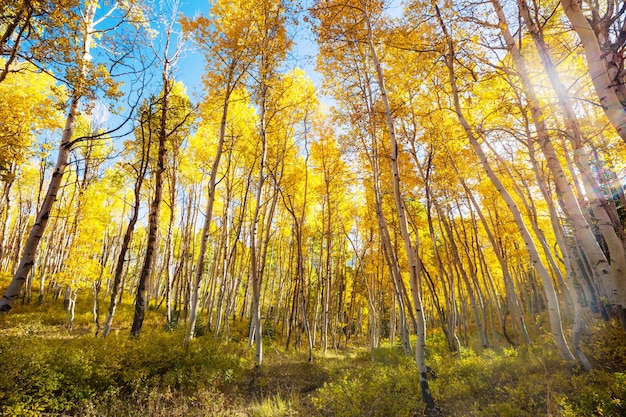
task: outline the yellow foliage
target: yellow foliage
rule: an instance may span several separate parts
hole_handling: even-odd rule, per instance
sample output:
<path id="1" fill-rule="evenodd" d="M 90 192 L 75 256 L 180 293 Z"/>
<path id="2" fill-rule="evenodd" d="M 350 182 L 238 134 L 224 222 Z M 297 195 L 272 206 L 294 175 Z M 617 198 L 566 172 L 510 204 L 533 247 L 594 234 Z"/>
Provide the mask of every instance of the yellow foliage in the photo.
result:
<path id="1" fill-rule="evenodd" d="M 63 116 L 59 110 L 59 103 L 63 103 L 66 98 L 63 87 L 56 87 L 54 78 L 48 74 L 36 72 L 35 68 L 29 64 L 21 64 L 21 72 L 9 73 L 0 86 L 0 173 L 9 170 L 12 163 L 21 163 L 33 153 L 33 147 L 37 137 L 44 130 L 54 130 L 62 127 Z M 0 60 L 0 65 L 4 63 Z"/>

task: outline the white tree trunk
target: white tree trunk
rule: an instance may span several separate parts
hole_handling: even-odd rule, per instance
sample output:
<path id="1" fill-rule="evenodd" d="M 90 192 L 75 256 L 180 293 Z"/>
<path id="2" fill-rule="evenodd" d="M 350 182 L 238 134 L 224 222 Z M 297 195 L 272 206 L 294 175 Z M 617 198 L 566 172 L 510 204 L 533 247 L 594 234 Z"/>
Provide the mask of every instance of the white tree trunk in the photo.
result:
<path id="1" fill-rule="evenodd" d="M 56 200 L 68 161 L 71 143 L 82 96 L 82 86 L 76 84 L 71 97 L 68 112 L 58 151 L 57 159 L 47 191 L 25 244 L 21 260 L 10 284 L 0 301 L 0 312 L 5 312 L 11 309 L 15 301 L 19 296 L 23 286 L 35 262 L 40 241 L 46 229 L 51 213 L 52 208 Z M 81 55 L 78 61 L 80 66 L 79 71 L 81 77 L 85 77 L 90 60 L 90 51 L 93 33 L 93 23 L 97 4 L 90 3 L 86 8 L 84 15 L 84 23 L 83 41 Z"/>
<path id="2" fill-rule="evenodd" d="M 406 210 L 400 187 L 400 176 L 398 159 L 399 151 L 395 133 L 395 128 L 384 81 L 383 69 L 379 61 L 373 39 L 373 35 L 368 11 L 364 9 L 363 14 L 367 30 L 367 39 L 372 62 L 376 70 L 377 79 L 384 108 L 389 137 L 391 142 L 391 164 L 394 199 L 398 216 L 398 221 L 409 263 L 410 285 L 417 321 L 417 335 L 415 355 L 419 376 L 422 399 L 426 405 L 426 416 L 435 416 L 439 414 L 429 388 L 425 355 L 426 328 L 421 296 L 420 280 L 419 276 L 420 270 L 419 258 L 417 256 L 417 248 L 413 247 L 407 221 Z M 416 235 L 416 246 L 420 244 Z M 364 2 L 361 7 L 365 7 Z"/>
<path id="3" fill-rule="evenodd" d="M 436 8 L 441 26 L 447 41 L 449 50 L 446 59 L 451 87 L 452 87 L 454 106 L 457 116 L 469 140 L 489 178 L 507 204 L 525 244 L 532 264 L 540 275 L 546 297 L 552 332 L 560 352 L 562 359 L 573 362 L 575 359 L 568 345 L 563 332 L 559 303 L 554 285 L 550 276 L 538 253 L 536 246 L 520 211 L 513 199 L 491 167 L 489 162 L 470 126 L 463 114 L 460 104 L 458 88 L 454 71 L 454 49 L 452 41 L 442 20 L 437 7 Z"/>
<path id="4" fill-rule="evenodd" d="M 220 125 L 217 149 L 210 176 L 208 187 L 207 205 L 201 238 L 200 246 L 193 283 L 191 287 L 190 311 L 187 330 L 185 338 L 187 342 L 194 338 L 196 324 L 200 301 L 200 289 L 205 263 L 206 254 L 215 197 L 217 172 L 222 156 L 225 138 L 225 132 L 228 113 L 230 94 L 230 87 L 229 85 L 222 108 L 222 116 L 220 121 Z"/>
<path id="5" fill-rule="evenodd" d="M 564 120 L 569 139 L 574 149 L 577 166 L 581 172 L 586 194 L 591 208 L 598 221 L 598 226 L 609 250 L 610 256 L 610 284 L 605 275 L 603 285 L 610 285 L 610 289 L 605 295 L 609 297 L 612 303 L 621 309 L 626 308 L 626 256 L 623 241 L 618 236 L 605 206 L 600 203 L 594 185 L 594 181 L 589 172 L 589 162 L 587 157 L 581 150 L 583 143 L 583 136 L 566 88 L 560 77 L 556 66 L 553 62 L 544 39 L 543 34 L 533 19 L 527 4 L 525 0 L 518 0 L 520 12 L 533 39 L 543 65 L 545 69 L 564 115 Z"/>
<path id="6" fill-rule="evenodd" d="M 583 12 L 579 0 L 561 0 L 560 3 L 565 13 L 573 28 L 577 33 L 582 43 L 586 58 L 590 76 L 592 81 L 601 105 L 605 112 L 610 122 L 624 142 L 626 142 L 626 112 L 613 88 L 604 63 L 603 52 L 600 46 L 599 41 L 589 22 Z"/>

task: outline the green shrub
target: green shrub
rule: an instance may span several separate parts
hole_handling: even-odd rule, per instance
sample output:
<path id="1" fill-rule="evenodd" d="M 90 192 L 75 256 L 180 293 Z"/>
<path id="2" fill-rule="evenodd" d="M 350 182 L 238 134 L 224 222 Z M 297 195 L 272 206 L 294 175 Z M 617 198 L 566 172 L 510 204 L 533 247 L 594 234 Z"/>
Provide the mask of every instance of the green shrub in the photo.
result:
<path id="1" fill-rule="evenodd" d="M 106 408 L 110 400 L 125 399 L 148 404 L 161 392 L 164 399 L 173 396 L 173 391 L 178 396 L 191 398 L 200 391 L 214 395 L 215 390 L 225 386 L 241 373 L 246 362 L 237 351 L 230 352 L 217 342 L 210 339 L 193 340 L 186 348 L 182 342 L 182 333 L 148 332 L 139 338 L 115 337 L 100 339 L 85 337 L 70 339 L 45 339 L 33 337 L 6 337 L 0 339 L 0 365 L 5 371 L 4 377 L 0 379 L 0 409 L 3 415 L 30 415 L 34 413 L 75 414 L 91 408 Z"/>
<path id="2" fill-rule="evenodd" d="M 608 322 L 601 320 L 595 320 L 590 325 L 590 330 L 583 339 L 582 346 L 591 361 L 594 368 L 610 371 L 622 371 L 626 370 L 626 334 L 619 324 L 615 322 Z"/>
<path id="3" fill-rule="evenodd" d="M 595 370 L 591 372 L 573 376 L 571 380 L 571 390 L 559 396 L 558 403 L 565 416 L 622 416 L 626 415 L 626 374 L 618 372 L 614 373 L 608 373 Z"/>
<path id="4" fill-rule="evenodd" d="M 299 415 L 328 417 L 373 416 L 418 416 L 423 408 L 414 358 L 405 356 L 399 347 L 375 349 L 373 357 L 369 349 L 330 350 L 325 358 L 316 350 L 313 363 L 308 363 L 306 350 L 279 352 L 280 344 L 267 345 L 265 362 L 261 368 L 252 367 L 250 350 L 243 344 L 224 344 L 209 336 L 196 338 L 187 345 L 183 344 L 184 328 L 163 332 L 160 325 L 146 326 L 140 337 L 129 338 L 126 331 L 114 332 L 107 338 L 95 338 L 84 328 L 70 332 L 55 322 L 64 319 L 53 303 L 39 307 L 21 306 L 18 314 L 0 315 L 0 365 L 4 371 L 0 383 L 0 415 L 11 416 L 57 415 L 94 417 L 99 416 L 277 416 Z M 550 415 L 554 417 L 626 416 L 626 335 L 616 324 L 589 321 L 590 330 L 582 344 L 595 368 L 590 373 L 562 362 L 550 336 L 537 337 L 535 345 L 510 348 L 483 349 L 479 354 L 465 348 L 456 356 L 448 352 L 444 338 L 436 332 L 427 344 L 431 392 L 444 415 L 452 417 L 522 417 Z M 247 337 L 244 322 L 238 322 L 231 334 Z"/>
<path id="5" fill-rule="evenodd" d="M 99 392 L 105 392 L 109 385 L 95 370 L 96 361 L 91 352 L 66 340 L 41 340 L 33 338 L 15 338 L 11 337 L 0 340 L 0 365 L 5 371 L 4 377 L 0 379 L 0 404 L 3 415 L 28 415 L 28 412 L 42 412 L 61 413 L 84 408 L 86 403 L 91 402 Z"/>
<path id="6" fill-rule="evenodd" d="M 376 364 L 349 370 L 340 378 L 325 384 L 313 398 L 313 403 L 318 411 L 324 416 L 346 417 L 367 416 L 413 416 L 420 405 L 419 401 L 420 397 L 419 384 L 416 368 L 412 358 L 401 358 L 399 365 L 390 365 Z"/>

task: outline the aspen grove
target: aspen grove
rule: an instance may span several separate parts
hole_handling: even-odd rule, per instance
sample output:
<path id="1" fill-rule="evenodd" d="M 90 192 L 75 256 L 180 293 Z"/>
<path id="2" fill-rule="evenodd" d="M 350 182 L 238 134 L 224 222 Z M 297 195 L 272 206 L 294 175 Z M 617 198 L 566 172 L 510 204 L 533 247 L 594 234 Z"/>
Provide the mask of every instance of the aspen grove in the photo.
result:
<path id="1" fill-rule="evenodd" d="M 0 317 L 0 415 L 433 416 L 626 416 L 626 5 L 616 0 L 448 0 L 205 0 L 198 2 L 127 0 L 4 0 L 0 6 Z"/>

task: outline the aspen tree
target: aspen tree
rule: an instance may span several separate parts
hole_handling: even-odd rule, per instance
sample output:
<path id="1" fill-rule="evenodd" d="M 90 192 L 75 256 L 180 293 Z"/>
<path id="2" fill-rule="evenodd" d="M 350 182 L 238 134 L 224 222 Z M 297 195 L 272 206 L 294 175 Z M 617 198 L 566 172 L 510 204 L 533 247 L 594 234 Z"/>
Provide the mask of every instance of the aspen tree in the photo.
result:
<path id="1" fill-rule="evenodd" d="M 334 5 L 321 4 L 314 10 L 321 22 L 318 36 L 325 59 L 322 70 L 329 74 L 345 73 L 350 80 L 349 87 L 354 93 L 349 95 L 336 88 L 336 95 L 348 110 L 347 120 L 353 127 L 353 133 L 359 140 L 360 145 L 358 149 L 371 169 L 371 178 L 365 186 L 372 188 L 374 204 L 381 242 L 382 255 L 388 267 L 392 285 L 399 311 L 398 320 L 399 334 L 403 349 L 408 356 L 412 351 L 409 335 L 409 322 L 407 314 L 415 326 L 416 320 L 401 272 L 400 264 L 403 260 L 402 253 L 394 246 L 394 224 L 388 218 L 387 204 L 395 205 L 392 198 L 386 197 L 393 195 L 387 184 L 391 181 L 391 173 L 382 162 L 388 156 L 389 146 L 379 138 L 386 130 L 380 119 L 382 103 L 376 97 L 377 89 L 371 63 L 368 44 L 362 41 L 366 35 L 359 23 L 354 23 L 360 19 L 360 12 L 352 6 L 345 8 L 346 13 L 341 12 L 342 3 Z M 345 54 L 341 59 L 336 49 L 336 44 L 332 41 L 336 36 L 360 40 L 350 43 L 346 41 L 342 49 Z M 395 343 L 395 326 L 391 326 L 390 343 Z M 343 27 L 351 27 L 350 31 L 344 31 Z"/>
<path id="2" fill-rule="evenodd" d="M 524 221 L 519 209 L 502 183 L 493 170 L 472 129 L 465 117 L 461 108 L 459 94 L 454 67 L 455 53 L 453 41 L 444 23 L 437 5 L 433 3 L 444 37 L 444 41 L 446 45 L 445 60 L 453 95 L 454 110 L 464 130 L 471 145 L 478 156 L 488 176 L 507 204 L 513 215 L 518 229 L 522 236 L 532 263 L 539 273 L 547 300 L 550 319 L 551 329 L 563 360 L 574 361 L 575 359 L 564 336 L 562 325 L 559 305 L 556 292 L 550 276 L 543 262 L 540 258 L 537 249 Z"/>
<path id="3" fill-rule="evenodd" d="M 383 118 L 381 129 L 389 140 L 390 156 L 391 163 L 389 167 L 393 189 L 394 213 L 397 217 L 404 249 L 402 253 L 407 256 L 413 305 L 412 312 L 416 318 L 417 326 L 416 359 L 420 380 L 421 391 L 428 415 L 437 415 L 438 411 L 429 390 L 427 372 L 425 361 L 425 322 L 422 304 L 419 277 L 421 270 L 416 248 L 409 233 L 406 209 L 400 186 L 399 158 L 399 149 L 395 134 L 395 128 L 387 94 L 382 66 L 378 58 L 371 21 L 374 15 L 379 17 L 381 5 L 376 3 L 354 2 L 319 2 L 315 7 L 314 11 L 321 23 L 317 36 L 324 40 L 339 36 L 358 45 L 364 45 L 361 58 L 364 59 L 358 65 L 361 71 L 373 73 L 371 78 L 366 81 L 364 91 L 376 88 L 378 95 L 378 108 Z M 343 21 L 351 30 L 347 30 L 339 26 Z M 374 136 L 379 132 L 369 129 L 368 134 Z M 330 50 L 324 53 L 331 55 L 339 52 Z M 387 259 L 395 260 L 395 253 Z M 377 165 L 372 164 L 375 174 Z M 385 231 L 382 226 L 379 231 Z M 378 216 L 379 222 L 382 216 Z M 393 261 L 388 264 L 394 265 Z M 371 93 L 364 96 L 369 97 Z"/>
<path id="4" fill-rule="evenodd" d="M 203 227 L 191 293 L 190 315 L 187 328 L 186 340 L 192 339 L 194 335 L 200 301 L 199 293 L 205 266 L 205 260 L 213 213 L 213 208 L 216 196 L 217 173 L 219 168 L 226 140 L 226 127 L 233 92 L 240 86 L 258 53 L 260 28 L 255 20 L 255 7 L 254 3 L 238 4 L 226 1 L 216 1 L 211 10 L 211 15 L 215 16 L 213 21 L 203 16 L 196 17 L 194 20 L 182 19 L 183 29 L 191 34 L 193 40 L 205 54 L 208 72 L 205 79 L 207 89 L 212 90 L 217 89 L 218 93 L 216 99 L 221 101 L 221 116 L 218 134 L 218 144 L 211 168 L 208 184 L 207 205 L 205 210 Z M 208 98 L 214 98 L 212 93 Z"/>
<path id="5" fill-rule="evenodd" d="M 398 161 L 399 155 L 399 149 L 396 137 L 395 126 L 385 86 L 385 81 L 383 71 L 373 39 L 373 34 L 370 11 L 367 4 L 362 1 L 360 5 L 362 16 L 365 22 L 367 38 L 373 66 L 376 72 L 376 78 L 384 108 L 384 112 L 388 130 L 389 139 L 391 143 L 391 168 L 393 176 L 393 192 L 400 229 L 406 252 L 408 256 L 411 292 L 414 305 L 414 310 L 417 320 L 417 337 L 415 354 L 419 375 L 422 398 L 426 405 L 426 415 L 432 416 L 439 415 L 429 388 L 425 358 L 425 348 L 426 328 L 421 295 L 420 275 L 421 269 L 417 252 L 419 245 L 419 237 L 416 236 L 415 247 L 409 232 L 406 209 L 400 185 L 400 174 Z"/>
<path id="6" fill-rule="evenodd" d="M 249 344 L 255 343 L 255 361 L 257 365 L 262 365 L 263 355 L 261 308 L 261 291 L 271 223 L 279 194 L 275 193 L 271 196 L 266 196 L 266 183 L 269 177 L 278 166 L 268 166 L 268 154 L 273 132 L 268 129 L 279 114 L 278 104 L 273 96 L 273 84 L 277 79 L 278 68 L 285 58 L 287 51 L 291 48 L 292 42 L 287 36 L 286 23 L 288 16 L 285 3 L 272 0 L 262 0 L 252 10 L 258 32 L 257 57 L 258 62 L 250 68 L 255 80 L 253 88 L 259 118 L 257 125 L 258 138 L 257 151 L 258 163 L 256 171 L 256 182 L 253 186 L 253 203 L 249 246 L 250 250 L 249 277 L 252 288 L 251 328 L 249 338 Z"/>
<path id="7" fill-rule="evenodd" d="M 320 139 L 311 145 L 311 158 L 313 166 L 313 172 L 317 174 L 320 180 L 313 186 L 321 201 L 322 221 L 322 242 L 325 246 L 323 254 L 323 276 L 322 325 L 322 345 L 323 353 L 326 354 L 328 338 L 327 334 L 328 330 L 330 313 L 329 308 L 329 301 L 332 296 L 332 279 L 334 263 L 332 259 L 339 240 L 337 234 L 340 229 L 338 222 L 345 223 L 341 212 L 341 203 L 345 201 L 347 168 L 342 158 L 337 144 L 329 127 L 320 127 Z"/>
<path id="8" fill-rule="evenodd" d="M 598 195 L 599 186 L 590 174 L 589 169 L 590 163 L 586 154 L 582 150 L 587 140 L 584 136 L 573 107 L 572 101 L 549 51 L 542 30 L 532 16 L 528 5 L 525 0 L 518 0 L 520 13 L 532 38 L 542 64 L 548 76 L 551 86 L 555 92 L 559 106 L 562 112 L 567 135 L 573 149 L 575 162 L 581 174 L 590 207 L 598 220 L 598 226 L 609 248 L 611 267 L 610 294 L 606 294 L 616 309 L 623 309 L 626 302 L 625 276 L 626 272 L 625 238 L 624 229 L 617 217 L 617 212 L 604 201 L 604 197 Z M 626 326 L 623 310 L 617 312 L 623 327 Z M 621 233 L 621 240 L 618 236 L 617 232 Z M 613 83 L 613 88 L 618 89 Z"/>
<path id="9" fill-rule="evenodd" d="M 623 84 L 618 77 L 623 71 L 622 57 L 616 57 L 617 51 L 623 47 L 623 40 L 621 34 L 623 30 L 624 8 L 617 2 L 610 0 L 606 2 L 606 12 L 604 16 L 605 21 L 600 21 L 600 12 L 598 3 L 585 1 L 571 0 L 560 0 L 560 4 L 572 26 L 573 30 L 577 33 L 584 50 L 590 75 L 598 98 L 603 109 L 609 120 L 622 140 L 626 143 L 626 108 L 618 96 L 618 91 L 623 92 Z M 609 35 L 611 22 L 617 26 L 617 32 L 621 41 L 614 45 L 610 45 Z M 583 11 L 583 4 L 589 4 L 592 16 L 589 20 Z M 612 72 L 615 76 L 611 77 Z"/>
<path id="10" fill-rule="evenodd" d="M 306 285 L 304 249 L 305 229 L 304 223 L 307 204 L 307 197 L 309 184 L 308 161 L 309 155 L 308 146 L 305 142 L 305 158 L 302 165 L 304 168 L 304 174 L 302 175 L 301 168 L 296 166 L 297 171 L 298 177 L 303 177 L 304 183 L 297 188 L 292 186 L 285 190 L 281 189 L 280 191 L 283 204 L 291 216 L 293 221 L 293 225 L 292 229 L 295 235 L 296 257 L 295 280 L 295 286 L 292 307 L 292 315 L 289 320 L 289 326 L 286 345 L 287 349 L 289 346 L 289 342 L 293 328 L 297 328 L 296 323 L 303 322 L 308 342 L 308 361 L 311 362 L 313 358 L 313 344 L 307 312 L 307 306 L 305 294 Z M 303 199 L 297 202 L 296 198 Z"/>
<path id="11" fill-rule="evenodd" d="M 517 296 L 514 289 L 514 286 L 509 269 L 502 250 L 498 244 L 496 239 L 480 207 L 473 194 L 469 189 L 465 181 L 462 180 L 462 184 L 471 202 L 475 209 L 491 243 L 502 270 L 506 292 L 514 309 L 514 313 L 518 318 L 520 327 L 524 341 L 528 344 L 532 343 L 527 330 Z M 503 319 L 502 328 L 505 337 L 508 337 L 505 328 L 506 324 Z M 455 169 L 458 169 L 455 164 Z"/>
<path id="12" fill-rule="evenodd" d="M 547 165 L 551 172 L 564 209 L 569 218 L 586 256 L 590 261 L 601 284 L 606 288 L 611 288 L 611 281 L 615 274 L 595 238 L 579 206 L 572 187 L 567 178 L 560 163 L 548 134 L 548 130 L 545 120 L 543 111 L 537 97 L 527 69 L 526 63 L 514 39 L 509 30 L 505 15 L 498 0 L 491 0 L 500 22 L 500 28 L 517 69 L 517 73 L 520 78 L 525 97 L 529 101 L 531 114 L 535 126 L 539 144 L 547 160 Z M 620 259 L 624 259 L 624 252 L 621 243 L 615 236 L 616 242 L 609 240 L 612 254 Z M 586 359 L 582 359 L 582 363 L 587 363 Z M 615 249 L 621 249 L 617 254 Z M 615 299 L 611 300 L 615 305 Z M 616 281 L 620 281 L 619 277 Z"/>
<path id="13" fill-rule="evenodd" d="M 150 103 L 147 117 L 148 129 L 155 132 L 157 143 L 157 152 L 154 170 L 154 194 L 149 207 L 148 220 L 148 233 L 144 260 L 141 268 L 135 296 L 135 307 L 133 321 L 130 334 L 137 337 L 141 332 L 147 306 L 147 291 L 150 277 L 154 274 L 155 264 L 158 249 L 157 242 L 159 223 L 159 219 L 163 197 L 163 189 L 166 164 L 167 143 L 176 134 L 187 129 L 192 117 L 192 110 L 181 106 L 176 101 L 176 84 L 173 74 L 179 57 L 182 52 L 182 44 L 184 39 L 175 39 L 173 31 L 174 18 L 172 17 L 165 29 L 163 51 L 155 51 L 160 67 L 162 90 L 158 98 L 153 98 L 154 102 Z M 172 16 L 176 15 L 177 11 L 175 7 L 172 11 Z"/>
<path id="14" fill-rule="evenodd" d="M 132 189 L 133 199 L 131 203 L 129 220 L 124 232 L 120 249 L 116 261 L 110 292 L 110 299 L 107 316 L 106 316 L 103 328 L 102 336 L 106 337 L 110 332 L 119 299 L 125 263 L 136 224 L 138 220 L 141 202 L 141 193 L 149 163 L 150 150 L 152 143 L 151 138 L 147 131 L 147 127 L 149 112 L 139 112 L 141 119 L 136 134 L 138 140 L 139 146 L 132 146 L 137 159 L 135 163 L 131 163 L 127 168 L 131 171 L 134 182 Z"/>
<path id="15" fill-rule="evenodd" d="M 66 119 L 59 145 L 57 158 L 47 190 L 27 239 L 19 265 L 8 288 L 5 292 L 0 303 L 0 311 L 5 312 L 11 309 L 35 263 L 41 239 L 45 231 L 64 176 L 65 170 L 68 164 L 70 151 L 78 138 L 74 138 L 74 131 L 77 119 L 81 111 L 81 104 L 84 99 L 90 100 L 95 98 L 94 88 L 106 86 L 107 93 L 111 97 L 119 96 L 116 83 L 110 78 L 106 68 L 92 63 L 91 49 L 95 34 L 104 32 L 96 27 L 111 17 L 118 8 L 117 3 L 107 12 L 96 20 L 96 13 L 98 6 L 98 2 L 87 1 L 79 7 L 68 10 L 67 18 L 80 24 L 70 27 L 76 30 L 75 35 L 63 38 L 62 43 L 68 49 L 60 52 L 59 63 L 70 64 L 67 68 L 67 81 L 70 88 Z M 128 4 L 131 10 L 136 5 Z"/>
<path id="16" fill-rule="evenodd" d="M 423 184 L 428 231 L 441 287 L 446 304 L 447 312 L 440 306 L 436 292 L 435 284 L 431 279 L 424 265 L 422 267 L 425 273 L 436 304 L 437 313 L 451 352 L 460 352 L 460 343 L 456 333 L 456 323 L 455 288 L 452 282 L 450 275 L 444 266 L 444 262 L 438 242 L 446 238 L 442 235 L 436 236 L 437 232 L 434 226 L 434 214 L 442 218 L 443 214 L 437 195 L 437 185 L 434 178 L 435 161 L 449 149 L 439 152 L 440 145 L 435 137 L 442 133 L 428 130 L 428 135 L 432 137 L 432 141 L 426 145 L 428 148 L 423 156 L 424 162 L 420 161 L 417 132 L 426 127 L 418 122 L 421 108 L 419 103 L 414 102 L 414 89 L 419 89 L 420 85 L 413 85 L 410 80 L 398 80 L 398 84 L 405 84 L 401 87 L 407 90 L 411 98 L 407 104 L 406 114 L 399 116 L 400 131 L 405 140 L 409 142 L 410 146 L 408 150 L 417 172 L 417 176 Z M 416 224 L 413 229 L 418 229 Z"/>
<path id="17" fill-rule="evenodd" d="M 79 32 L 80 21 L 74 13 L 76 9 L 80 4 L 80 0 L 31 1 L 27 0 L 6 0 L 0 7 L 0 67 L 0 83 L 4 82 L 8 74 L 22 72 L 24 61 L 44 72 L 50 63 L 51 52 L 56 50 L 61 45 L 68 46 L 67 40 L 63 39 L 67 33 Z"/>

